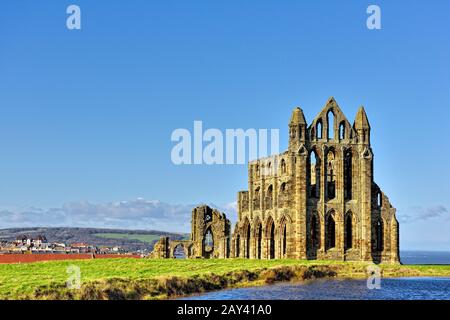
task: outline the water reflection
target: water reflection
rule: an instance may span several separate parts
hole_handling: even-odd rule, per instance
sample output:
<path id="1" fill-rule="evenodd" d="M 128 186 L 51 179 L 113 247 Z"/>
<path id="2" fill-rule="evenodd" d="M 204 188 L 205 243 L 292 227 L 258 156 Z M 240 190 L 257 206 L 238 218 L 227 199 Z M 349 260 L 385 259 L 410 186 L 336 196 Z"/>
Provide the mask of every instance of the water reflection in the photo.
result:
<path id="1" fill-rule="evenodd" d="M 381 285 L 381 289 L 368 290 L 366 280 L 317 280 L 298 283 L 282 283 L 268 286 L 233 289 L 207 293 L 205 294 L 184 298 L 190 300 L 202 299 L 209 300 L 254 300 L 258 299 L 269 300 L 350 300 L 417 300 L 421 299 L 432 300 L 450 300 L 450 278 L 398 278 L 382 279 Z"/>

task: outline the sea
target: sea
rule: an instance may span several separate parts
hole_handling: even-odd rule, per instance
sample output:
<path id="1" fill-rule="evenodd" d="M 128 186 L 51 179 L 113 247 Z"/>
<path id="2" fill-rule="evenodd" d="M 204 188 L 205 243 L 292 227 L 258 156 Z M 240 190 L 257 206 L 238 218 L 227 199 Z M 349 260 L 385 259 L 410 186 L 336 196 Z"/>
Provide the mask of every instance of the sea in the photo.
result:
<path id="1" fill-rule="evenodd" d="M 442 264 L 446 265 L 450 264 L 450 252 L 442 251 L 401 251 L 400 256 L 402 264 L 438 264 L 442 265 Z"/>

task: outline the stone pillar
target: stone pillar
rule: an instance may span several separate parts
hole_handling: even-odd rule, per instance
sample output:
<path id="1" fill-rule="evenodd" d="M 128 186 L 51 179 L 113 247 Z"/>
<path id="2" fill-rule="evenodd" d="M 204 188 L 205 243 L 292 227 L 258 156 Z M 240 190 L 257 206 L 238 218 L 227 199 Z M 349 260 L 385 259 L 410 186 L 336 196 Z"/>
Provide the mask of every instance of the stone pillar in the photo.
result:
<path id="1" fill-rule="evenodd" d="M 254 235 L 253 220 L 251 220 L 250 223 L 251 223 L 250 232 L 250 239 L 249 243 L 250 247 L 249 255 L 250 259 L 254 259 L 255 257 L 255 250 L 256 240 Z"/>
<path id="2" fill-rule="evenodd" d="M 230 245 L 230 258 L 235 258 L 236 256 L 235 247 L 236 249 L 236 239 L 234 236 L 231 238 Z"/>
<path id="3" fill-rule="evenodd" d="M 345 209 L 346 211 L 345 202 L 344 180 L 345 156 L 345 147 L 341 147 L 340 150 L 336 150 L 337 161 L 336 186 L 336 198 L 339 204 L 337 207 L 340 221 L 336 223 L 337 229 L 338 241 L 336 244 L 341 256 L 343 261 L 345 258 Z"/>
<path id="4" fill-rule="evenodd" d="M 391 233 L 391 246 L 390 259 L 391 263 L 398 263 L 400 262 L 399 257 L 399 227 L 397 219 L 395 217 L 395 209 L 390 209 L 394 211 L 393 212 L 392 217 L 390 235 Z"/>
<path id="5" fill-rule="evenodd" d="M 275 232 L 275 237 L 274 241 L 275 249 L 275 256 L 274 254 L 275 259 L 280 259 L 281 257 L 281 241 L 279 234 L 279 226 L 275 225 L 275 227 L 278 232 L 276 230 Z"/>
<path id="6" fill-rule="evenodd" d="M 294 249 L 295 257 L 299 259 L 307 259 L 307 198 L 307 165 L 308 153 L 305 148 L 304 153 L 293 156 L 297 159 L 295 166 L 295 191 L 294 208 L 296 216 L 293 219 L 295 234 Z"/>
<path id="7" fill-rule="evenodd" d="M 253 215 L 253 211 L 254 201 L 253 203 L 254 196 L 253 175 L 255 174 L 253 170 L 252 169 L 252 165 L 249 165 L 249 174 L 248 172 L 249 186 L 248 192 L 249 200 L 249 206 L 248 210 L 250 219 Z M 242 216 L 240 216 L 238 221 L 241 221 Z"/>
<path id="8" fill-rule="evenodd" d="M 359 158 L 360 166 L 360 184 L 361 230 L 361 259 L 367 261 L 372 261 L 372 221 L 371 198 L 372 174 L 372 154 L 368 147 L 361 145 Z"/>
<path id="9" fill-rule="evenodd" d="M 263 213 L 265 212 L 265 202 L 266 192 L 265 187 L 266 189 L 265 181 L 265 177 L 264 175 L 261 179 L 260 190 L 260 211 L 262 214 L 262 218 L 264 219 Z M 265 172 L 264 170 L 263 172 Z"/>
<path id="10" fill-rule="evenodd" d="M 320 183 L 321 186 L 320 191 L 320 199 L 318 204 L 318 208 L 320 207 L 321 212 L 319 213 L 322 218 L 321 220 L 320 229 L 321 229 L 320 234 L 321 241 L 320 252 L 325 253 L 326 247 L 325 229 L 326 221 L 325 217 L 327 212 L 326 203 L 326 165 L 327 159 L 326 154 L 327 150 L 325 146 L 322 146 L 321 166 Z"/>

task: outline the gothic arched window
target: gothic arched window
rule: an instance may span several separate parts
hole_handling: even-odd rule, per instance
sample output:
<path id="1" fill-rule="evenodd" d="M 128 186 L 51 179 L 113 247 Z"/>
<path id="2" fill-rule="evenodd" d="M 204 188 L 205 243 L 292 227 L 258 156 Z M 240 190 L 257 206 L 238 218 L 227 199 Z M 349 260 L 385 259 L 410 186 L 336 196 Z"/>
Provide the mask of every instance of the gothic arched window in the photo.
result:
<path id="1" fill-rule="evenodd" d="M 379 251 L 383 251 L 384 247 L 383 238 L 384 236 L 383 223 L 384 222 L 380 219 L 377 220 L 376 229 L 376 250 Z"/>
<path id="2" fill-rule="evenodd" d="M 326 241 L 326 248 L 329 249 L 334 248 L 336 243 L 335 239 L 336 235 L 335 230 L 335 222 L 333 213 L 329 213 L 327 216 L 326 221 L 326 233 L 325 237 Z"/>
<path id="3" fill-rule="evenodd" d="M 353 246 L 353 233 L 352 218 L 352 214 L 350 213 L 348 213 L 345 220 L 345 249 L 351 249 Z"/>
<path id="4" fill-rule="evenodd" d="M 271 209 L 273 204 L 273 187 L 271 184 L 268 188 L 266 196 L 266 209 Z"/>
<path id="5" fill-rule="evenodd" d="M 316 138 L 318 139 L 322 139 L 322 122 L 323 121 L 319 120 L 316 125 Z"/>
<path id="6" fill-rule="evenodd" d="M 344 166 L 344 194 L 345 200 L 348 200 L 352 199 L 352 154 L 350 150 L 345 151 Z"/>
<path id="7" fill-rule="evenodd" d="M 336 183 L 335 179 L 336 175 L 335 164 L 335 158 L 334 151 L 330 150 L 327 155 L 327 166 L 326 170 L 327 174 L 326 184 L 327 198 L 328 199 L 330 200 L 335 198 L 335 193 Z"/>
<path id="8" fill-rule="evenodd" d="M 211 229 L 209 228 L 206 232 L 204 238 L 204 247 L 207 252 L 213 251 L 214 245 L 213 235 Z"/>
<path id="9" fill-rule="evenodd" d="M 255 190 L 254 194 L 253 203 L 253 207 L 255 210 L 259 210 L 260 208 L 260 187 L 257 187 Z"/>
<path id="10" fill-rule="evenodd" d="M 286 163 L 284 159 L 282 159 L 281 162 L 281 170 L 282 174 L 285 174 L 286 172 Z"/>
<path id="11" fill-rule="evenodd" d="M 176 259 L 185 259 L 186 257 L 186 253 L 183 244 L 178 244 L 174 249 L 173 253 L 173 257 Z"/>
<path id="12" fill-rule="evenodd" d="M 311 150 L 309 167 L 310 173 L 310 197 L 315 198 L 319 198 L 320 188 L 320 163 L 319 158 L 315 150 Z"/>
<path id="13" fill-rule="evenodd" d="M 345 123 L 344 121 L 340 123 L 339 130 L 339 139 L 341 140 L 345 139 Z"/>
<path id="14" fill-rule="evenodd" d="M 332 109 L 330 109 L 327 114 L 327 138 L 331 140 L 335 139 L 334 138 L 334 124 L 335 118 Z"/>
<path id="15" fill-rule="evenodd" d="M 271 185 L 268 187 L 267 196 L 271 198 L 273 194 L 273 186 Z"/>

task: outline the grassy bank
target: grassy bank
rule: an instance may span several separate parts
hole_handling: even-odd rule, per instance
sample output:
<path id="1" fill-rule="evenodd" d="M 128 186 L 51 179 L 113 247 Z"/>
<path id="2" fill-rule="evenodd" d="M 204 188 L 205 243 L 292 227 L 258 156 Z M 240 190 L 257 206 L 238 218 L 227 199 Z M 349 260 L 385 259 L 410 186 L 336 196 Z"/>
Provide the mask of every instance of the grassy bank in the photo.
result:
<path id="1" fill-rule="evenodd" d="M 106 259 L 100 260 L 55 261 L 26 264 L 0 264 L 0 298 L 7 299 L 158 299 L 232 287 L 264 284 L 278 281 L 299 280 L 326 277 L 357 278 L 366 277 L 368 263 L 352 262 L 283 260 L 248 260 L 244 259 L 216 260 L 207 260 L 199 259 L 191 260 Z M 383 277 L 420 276 L 450 276 L 450 266 L 417 266 L 381 265 Z M 65 283 L 68 278 L 67 269 L 71 264 L 80 267 L 82 286 L 80 290 L 67 290 Z"/>

